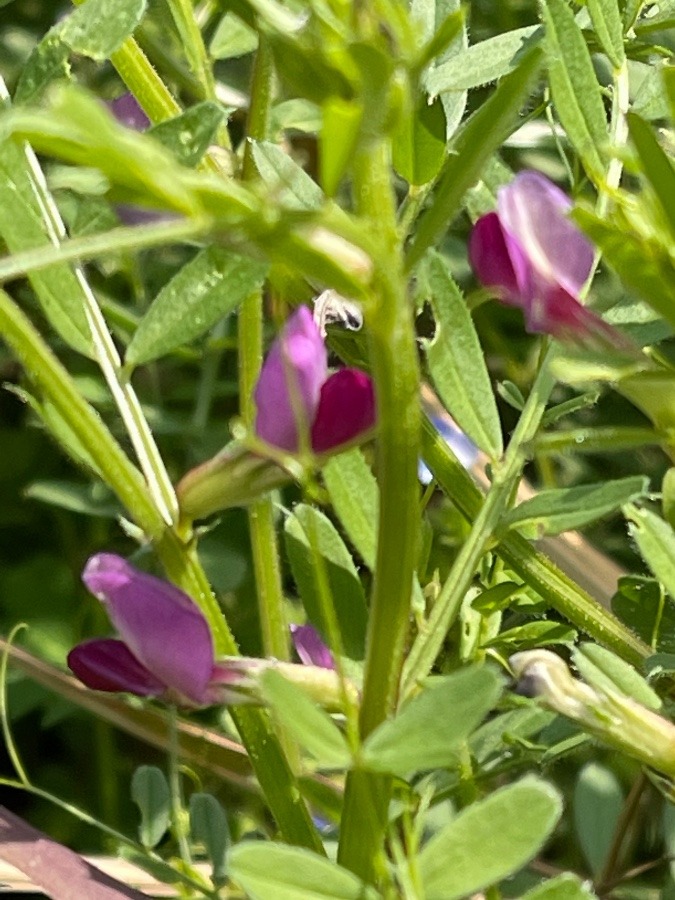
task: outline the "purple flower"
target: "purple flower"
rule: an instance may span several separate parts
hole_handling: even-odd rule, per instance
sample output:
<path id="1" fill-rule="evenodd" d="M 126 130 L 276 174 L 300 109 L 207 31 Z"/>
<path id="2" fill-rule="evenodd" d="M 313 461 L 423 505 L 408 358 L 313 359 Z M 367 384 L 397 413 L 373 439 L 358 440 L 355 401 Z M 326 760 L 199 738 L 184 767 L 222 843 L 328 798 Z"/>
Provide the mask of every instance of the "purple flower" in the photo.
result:
<path id="1" fill-rule="evenodd" d="M 306 446 L 318 454 L 328 452 L 367 433 L 375 424 L 375 404 L 372 382 L 366 374 L 356 369 L 342 369 L 329 376 L 325 344 L 309 310 L 301 306 L 289 319 L 273 345 L 264 363 L 255 391 L 257 410 L 255 429 L 258 437 L 272 446 L 293 453 Z"/>
<path id="2" fill-rule="evenodd" d="M 115 118 L 123 125 L 131 129 L 138 131 L 145 131 L 150 125 L 150 120 L 139 104 L 135 97 L 129 91 L 109 102 L 109 107 Z"/>
<path id="3" fill-rule="evenodd" d="M 293 644 L 297 654 L 303 664 L 309 666 L 315 666 L 331 670 L 336 667 L 330 650 L 323 641 L 317 630 L 311 625 L 300 625 L 292 624 L 290 628 Z"/>
<path id="4" fill-rule="evenodd" d="M 543 175 L 533 171 L 525 171 L 518 174 L 509 185 L 500 189 L 497 196 L 497 210 L 482 217 L 475 224 L 469 243 L 469 257 L 477 278 L 503 301 L 523 309 L 528 330 L 558 336 L 582 336 L 595 332 L 616 338 L 614 331 L 579 302 L 580 293 L 592 270 L 594 253 L 592 245 L 567 216 L 572 205 L 568 197 Z"/>
<path id="5" fill-rule="evenodd" d="M 182 703 L 199 706 L 227 701 L 227 685 L 233 678 L 225 668 L 215 665 L 212 636 L 207 622 L 202 613 L 189 597 L 170 583 L 140 571 L 118 555 L 102 553 L 90 558 L 83 572 L 83 580 L 88 589 L 104 604 L 120 638 L 92 639 L 76 646 L 68 655 L 68 666 L 81 681 L 92 689 L 111 692 L 123 691 L 150 697 L 164 696 Z"/>

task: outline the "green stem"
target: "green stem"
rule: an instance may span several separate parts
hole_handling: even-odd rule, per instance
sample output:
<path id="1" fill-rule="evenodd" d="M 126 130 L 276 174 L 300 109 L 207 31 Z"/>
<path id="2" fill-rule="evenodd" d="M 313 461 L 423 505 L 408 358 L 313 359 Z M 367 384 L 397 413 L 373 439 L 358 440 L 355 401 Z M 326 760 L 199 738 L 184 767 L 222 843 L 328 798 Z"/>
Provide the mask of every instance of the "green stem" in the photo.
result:
<path id="1" fill-rule="evenodd" d="M 513 532 L 504 536 L 496 551 L 506 564 L 540 595 L 549 605 L 586 634 L 638 668 L 651 653 L 650 648 L 553 564 L 545 555 L 538 551 L 521 535 Z M 468 521 L 473 522 L 479 514 L 484 498 L 471 476 L 459 462 L 428 419 L 423 421 L 422 442 L 423 457 L 439 485 Z"/>
<path id="2" fill-rule="evenodd" d="M 172 831 L 178 845 L 181 859 L 185 867 L 189 869 L 192 865 L 192 858 L 185 825 L 185 819 L 186 815 L 181 781 L 178 736 L 178 714 L 175 706 L 171 706 L 169 710 L 168 722 L 169 726 L 169 745 L 168 750 L 170 799 L 171 807 Z"/>
<path id="3" fill-rule="evenodd" d="M 536 434 L 555 380 L 550 371 L 551 350 L 544 358 L 503 460 L 495 469 L 494 480 L 485 500 L 474 522 L 470 533 L 455 561 L 432 611 L 424 631 L 419 633 L 411 649 L 404 669 L 403 690 L 407 694 L 429 673 L 451 627 L 481 559 L 493 538 L 494 532 L 520 478 L 526 459 L 526 447 Z"/>
<path id="4" fill-rule="evenodd" d="M 191 0 L 166 0 L 172 15 L 182 42 L 183 49 L 191 69 L 198 79 L 202 87 L 204 95 L 207 99 L 215 99 L 215 85 L 211 63 L 207 53 L 199 26 L 195 18 L 193 5 Z"/>
<path id="5" fill-rule="evenodd" d="M 418 521 L 417 451 L 419 436 L 419 374 L 414 330 L 406 292 L 392 187 L 389 146 L 382 141 L 362 149 L 356 156 L 353 167 L 355 200 L 359 215 L 379 239 L 380 253 L 374 280 L 374 295 L 370 308 L 366 308 L 370 355 L 376 392 L 378 421 L 377 468 L 381 494 L 378 528 L 378 548 L 369 619 L 360 728 L 363 739 L 395 710 L 410 608 L 411 590 L 415 564 Z M 356 770 L 348 776 L 338 860 L 367 881 L 373 881 L 381 854 L 391 787 L 390 780 Z"/>

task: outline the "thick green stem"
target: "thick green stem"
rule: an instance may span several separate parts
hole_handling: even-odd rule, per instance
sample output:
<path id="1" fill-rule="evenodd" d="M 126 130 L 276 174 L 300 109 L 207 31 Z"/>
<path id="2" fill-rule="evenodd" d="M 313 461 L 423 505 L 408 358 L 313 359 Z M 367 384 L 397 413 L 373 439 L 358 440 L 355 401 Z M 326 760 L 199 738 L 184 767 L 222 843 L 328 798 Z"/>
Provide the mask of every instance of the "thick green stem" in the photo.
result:
<path id="1" fill-rule="evenodd" d="M 360 151 L 353 164 L 356 210 L 378 238 L 381 256 L 376 262 L 373 299 L 366 313 L 371 364 L 376 393 L 378 421 L 377 467 L 381 496 L 378 527 L 378 552 L 371 600 L 360 726 L 362 739 L 372 732 L 396 707 L 416 556 L 418 492 L 416 473 L 419 435 L 419 376 L 414 330 L 407 294 L 396 221 L 388 143 L 382 141 Z M 369 882 L 374 880 L 383 842 L 391 785 L 389 780 L 356 770 L 348 778 L 338 860 Z"/>
<path id="2" fill-rule="evenodd" d="M 472 530 L 459 553 L 434 607 L 424 630 L 418 634 L 406 661 L 403 690 L 407 693 L 429 673 L 442 646 L 448 631 L 455 619 L 481 559 L 493 538 L 494 532 L 519 480 L 527 457 L 524 448 L 535 436 L 555 382 L 549 367 L 551 351 L 543 359 L 540 369 L 502 462 L 495 467 L 494 481 L 480 510 L 473 523 Z"/>

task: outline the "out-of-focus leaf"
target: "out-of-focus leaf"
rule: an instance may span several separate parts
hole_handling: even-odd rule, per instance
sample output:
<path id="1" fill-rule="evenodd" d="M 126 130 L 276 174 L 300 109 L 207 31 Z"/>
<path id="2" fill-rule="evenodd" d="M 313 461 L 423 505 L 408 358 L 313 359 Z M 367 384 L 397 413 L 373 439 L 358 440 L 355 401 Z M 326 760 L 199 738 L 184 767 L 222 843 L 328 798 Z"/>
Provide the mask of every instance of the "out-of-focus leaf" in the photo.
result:
<path id="1" fill-rule="evenodd" d="M 317 209 L 323 201 L 323 193 L 315 181 L 279 147 L 269 142 L 252 142 L 253 158 L 261 178 L 272 192 L 278 194 L 280 200 L 287 206 L 294 209 L 305 210 Z"/>
<path id="2" fill-rule="evenodd" d="M 447 261 L 438 253 L 430 251 L 421 265 L 419 289 L 432 305 L 436 326 L 434 339 L 423 343 L 431 376 L 441 399 L 448 410 L 472 441 L 493 459 L 500 458 L 503 449 L 501 425 L 484 357 L 469 310 L 451 274 Z"/>
<path id="3" fill-rule="evenodd" d="M 427 843 L 418 856 L 418 868 L 426 900 L 459 900 L 516 872 L 537 854 L 551 833 L 563 810 L 560 795 L 552 786 L 534 777 L 527 777 L 467 807 Z"/>
<path id="4" fill-rule="evenodd" d="M 202 335 L 217 321 L 234 310 L 244 298 L 261 285 L 267 272 L 267 264 L 212 245 L 203 250 L 180 270 L 160 292 L 141 321 L 127 349 L 126 364 L 134 366 L 151 361 Z"/>
<path id="5" fill-rule="evenodd" d="M 577 876 L 570 873 L 566 873 L 546 881 L 539 886 L 532 889 L 522 896 L 521 900 L 596 900 L 596 895 L 587 884 L 581 881 Z"/>
<path id="6" fill-rule="evenodd" d="M 356 448 L 332 458 L 322 470 L 322 475 L 330 496 L 332 505 L 347 535 L 369 569 L 374 570 L 377 545 L 377 524 L 379 513 L 379 490 L 377 482 L 360 449 Z"/>
<path id="7" fill-rule="evenodd" d="M 33 50 L 21 70 L 14 96 L 15 103 L 29 103 L 34 102 L 40 97 L 47 86 L 55 79 L 68 76 L 70 70 L 69 61 L 70 48 L 61 38 L 57 30 L 52 29 Z"/>
<path id="8" fill-rule="evenodd" d="M 547 0 L 542 6 L 542 14 L 546 30 L 545 45 L 547 56 L 551 92 L 557 113 L 570 141 L 581 158 L 589 174 L 597 180 L 601 178 L 604 170 L 602 152 L 609 139 L 605 113 L 599 84 L 595 74 L 586 42 L 572 11 L 565 0 Z"/>
<path id="9" fill-rule="evenodd" d="M 584 766 L 579 774 L 574 792 L 574 818 L 577 835 L 582 849 L 593 873 L 597 876 L 602 869 L 612 843 L 616 826 L 624 801 L 623 792 L 617 778 L 611 770 L 594 761 Z"/>
<path id="10" fill-rule="evenodd" d="M 644 120 L 634 113 L 628 113 L 627 118 L 631 139 L 637 151 L 643 173 L 652 188 L 670 229 L 673 239 L 675 239 L 675 168 L 657 140 L 651 128 Z"/>
<path id="11" fill-rule="evenodd" d="M 114 4 L 106 0 L 87 0 L 83 4 L 74 10 L 56 27 L 63 42 L 69 46 L 73 52 L 101 61 L 108 59 L 133 32 L 142 19 L 146 5 L 146 0 L 115 0 Z"/>
<path id="12" fill-rule="evenodd" d="M 463 669 L 450 675 L 431 680 L 421 693 L 406 703 L 394 718 L 380 725 L 366 740 L 363 750 L 363 762 L 370 770 L 402 775 L 417 771 L 456 764 L 456 747 L 476 728 L 498 700 L 503 684 L 501 677 L 489 667 L 483 666 Z"/>
<path id="13" fill-rule="evenodd" d="M 24 497 L 85 515 L 106 518 L 115 518 L 122 514 L 121 506 L 111 501 L 110 495 L 96 497 L 96 493 L 101 494 L 100 486 L 85 485 L 80 483 L 54 480 L 33 481 L 24 491 Z"/>
<path id="14" fill-rule="evenodd" d="M 393 145 L 393 163 L 397 173 L 412 185 L 422 185 L 432 180 L 439 171 L 445 155 L 446 121 L 442 102 L 437 98 L 430 103 L 422 96 L 411 115 L 404 117 Z"/>
<path id="15" fill-rule="evenodd" d="M 145 765 L 138 768 L 134 773 L 131 784 L 131 794 L 132 798 L 139 808 L 141 815 L 141 822 L 139 826 L 139 834 L 141 842 L 145 847 L 150 849 L 157 845 L 164 835 L 169 825 L 171 806 L 171 798 L 169 786 L 163 773 L 158 767 Z"/>
<path id="16" fill-rule="evenodd" d="M 354 659 L 362 659 L 365 651 L 365 638 L 367 619 L 365 596 L 358 574 L 350 555 L 340 536 L 328 518 L 321 512 L 306 504 L 299 504 L 286 520 L 284 531 L 287 551 L 293 575 L 309 619 L 324 636 L 330 633 L 324 616 L 321 595 L 322 580 L 319 566 L 324 565 L 327 585 L 340 632 L 344 653 Z"/>
<path id="17" fill-rule="evenodd" d="M 363 883 L 351 872 L 326 859 L 307 850 L 282 844 L 254 841 L 244 841 L 234 846 L 228 857 L 228 871 L 231 878 L 244 889 L 248 896 L 257 900 L 378 900 L 377 892 Z"/>
<path id="18" fill-rule="evenodd" d="M 256 32 L 232 12 L 227 12 L 220 21 L 214 33 L 209 46 L 209 53 L 215 59 L 227 59 L 239 57 L 248 54 L 258 47 L 258 37 Z"/>
<path id="19" fill-rule="evenodd" d="M 226 814 L 218 800 L 212 795 L 198 792 L 191 795 L 189 807 L 190 817 L 190 828 L 193 839 L 203 844 L 212 865 L 213 878 L 215 882 L 222 882 L 226 874 L 225 856 L 230 844 L 230 837 Z"/>
<path id="20" fill-rule="evenodd" d="M 347 170 L 357 143 L 363 116 L 363 107 L 360 102 L 332 96 L 326 99 L 322 106 L 323 118 L 321 127 L 320 160 L 321 183 L 327 195 L 333 197 L 337 189 L 341 179 Z"/>

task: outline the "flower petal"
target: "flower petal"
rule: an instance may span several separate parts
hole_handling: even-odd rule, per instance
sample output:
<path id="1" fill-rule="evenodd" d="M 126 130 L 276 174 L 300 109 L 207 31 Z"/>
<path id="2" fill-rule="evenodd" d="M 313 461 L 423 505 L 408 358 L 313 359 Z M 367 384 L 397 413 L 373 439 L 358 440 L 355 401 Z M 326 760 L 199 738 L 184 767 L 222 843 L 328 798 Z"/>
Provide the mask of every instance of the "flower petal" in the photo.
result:
<path id="1" fill-rule="evenodd" d="M 290 629 L 293 643 L 297 654 L 303 664 L 329 669 L 335 669 L 333 657 L 329 649 L 323 641 L 317 630 L 311 625 L 299 625 L 291 624 Z"/>
<path id="2" fill-rule="evenodd" d="M 290 318 L 273 344 L 263 366 L 255 391 L 257 410 L 255 429 L 259 438 L 274 446 L 293 453 L 300 448 L 299 436 L 303 428 L 308 432 L 315 417 L 322 385 L 327 376 L 327 350 L 308 307 L 300 307 Z"/>
<path id="3" fill-rule="evenodd" d="M 116 639 L 96 639 L 79 644 L 68 653 L 67 664 L 76 677 L 88 687 L 94 690 L 110 692 L 128 692 L 141 696 L 160 696 L 165 692 L 166 686 L 141 664 L 133 655 L 124 642 Z"/>
<path id="4" fill-rule="evenodd" d="M 90 558 L 82 575 L 85 584 L 106 606 L 111 620 L 134 657 L 167 687 L 197 703 L 201 703 L 213 669 L 214 657 L 212 637 L 207 623 L 202 613 L 189 597 L 170 583 L 138 570 L 124 559 L 113 554 L 102 553 Z"/>
<path id="5" fill-rule="evenodd" d="M 311 448 L 317 453 L 327 452 L 351 441 L 373 428 L 376 420 L 375 400 L 373 385 L 369 376 L 360 370 L 347 368 L 339 370 L 329 377 L 322 387 L 318 408 L 311 432 Z"/>
<path id="6" fill-rule="evenodd" d="M 498 192 L 498 214 L 501 225 L 507 234 L 515 239 L 526 254 L 539 279 L 559 286 L 573 296 L 577 296 L 588 278 L 593 264 L 594 252 L 592 245 L 568 216 L 572 204 L 569 198 L 555 185 L 539 172 L 525 171 L 518 174 L 512 182 Z"/>
<path id="7" fill-rule="evenodd" d="M 523 301 L 519 283 L 526 279 L 526 262 L 522 253 L 513 255 L 520 268 L 521 279 L 519 279 L 506 242 L 506 238 L 497 214 L 493 212 L 479 218 L 472 229 L 469 242 L 469 259 L 477 279 L 485 286 L 494 290 L 502 300 L 513 305 L 522 306 Z"/>
<path id="8" fill-rule="evenodd" d="M 109 103 L 109 108 L 118 122 L 127 127 L 139 131 L 143 131 L 149 127 L 151 123 L 149 119 L 134 96 L 130 92 L 126 92 Z"/>

